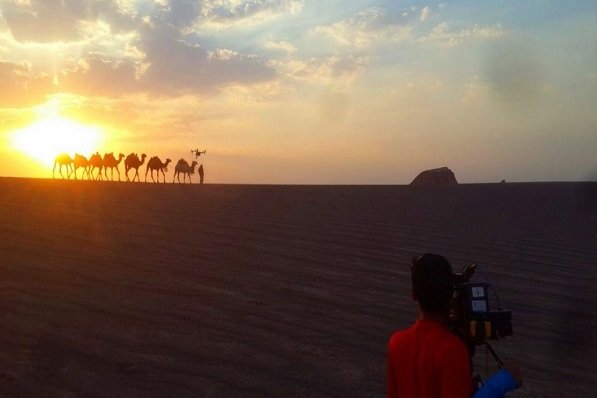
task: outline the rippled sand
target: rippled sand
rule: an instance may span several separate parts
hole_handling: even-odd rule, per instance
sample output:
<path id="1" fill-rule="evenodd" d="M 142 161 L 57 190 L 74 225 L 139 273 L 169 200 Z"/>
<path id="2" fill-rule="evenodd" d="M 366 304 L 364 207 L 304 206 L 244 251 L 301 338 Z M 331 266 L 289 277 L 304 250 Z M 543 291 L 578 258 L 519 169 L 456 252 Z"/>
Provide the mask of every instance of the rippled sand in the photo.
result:
<path id="1" fill-rule="evenodd" d="M 382 397 L 385 393 L 385 352 L 387 339 L 395 329 L 409 326 L 417 314 L 409 292 L 409 257 L 428 251 L 444 254 L 456 269 L 475 261 L 497 290 L 503 305 L 513 311 L 515 335 L 493 345 L 503 358 L 516 358 L 526 374 L 525 387 L 512 397 L 590 397 L 597 388 L 597 185 L 575 183 L 487 184 L 440 187 L 374 186 L 249 186 L 118 183 L 0 178 L 0 396 L 59 397 Z M 476 354 L 477 370 L 485 372 L 485 352 Z"/>

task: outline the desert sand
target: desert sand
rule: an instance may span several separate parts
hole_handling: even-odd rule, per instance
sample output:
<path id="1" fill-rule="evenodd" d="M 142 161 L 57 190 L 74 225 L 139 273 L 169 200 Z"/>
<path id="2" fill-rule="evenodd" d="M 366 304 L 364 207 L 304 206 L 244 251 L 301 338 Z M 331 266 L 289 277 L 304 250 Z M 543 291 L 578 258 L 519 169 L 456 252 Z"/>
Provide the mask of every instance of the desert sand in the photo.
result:
<path id="1" fill-rule="evenodd" d="M 525 373 L 525 385 L 511 397 L 594 397 L 597 386 L 597 184 L 583 183 L 473 184 L 438 187 L 381 186 L 291 186 L 147 184 L 0 178 L 0 397 L 384 397 L 386 342 L 393 331 L 411 325 L 417 313 L 410 296 L 408 265 L 411 257 L 430 251 L 445 255 L 457 270 L 474 261 L 497 291 L 503 307 L 513 310 L 514 335 L 493 345 L 503 359 L 516 359 Z M 496 368 L 481 349 L 475 357 L 476 369 L 483 374 Z"/>

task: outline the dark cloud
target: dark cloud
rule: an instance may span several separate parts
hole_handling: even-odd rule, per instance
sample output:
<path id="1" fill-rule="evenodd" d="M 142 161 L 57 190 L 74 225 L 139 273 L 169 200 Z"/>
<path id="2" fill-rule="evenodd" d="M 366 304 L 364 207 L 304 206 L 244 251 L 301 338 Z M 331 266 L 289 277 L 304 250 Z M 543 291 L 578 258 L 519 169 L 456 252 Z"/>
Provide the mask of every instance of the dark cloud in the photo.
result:
<path id="1" fill-rule="evenodd" d="M 167 20 L 173 25 L 179 27 L 187 27 L 192 25 L 197 18 L 201 10 L 201 4 L 202 2 L 194 0 L 170 0 L 168 5 Z"/>
<path id="2" fill-rule="evenodd" d="M 500 101 L 514 105 L 534 102 L 539 98 L 543 83 L 543 69 L 540 61 L 533 49 L 521 43 L 510 40 L 503 40 L 495 43 L 485 61 L 484 76 L 490 85 L 492 92 Z"/>
<path id="3" fill-rule="evenodd" d="M 140 91 L 141 87 L 136 77 L 137 73 L 137 65 L 131 61 L 117 60 L 119 61 L 106 60 L 99 56 L 91 56 L 86 59 L 84 63 L 76 68 L 75 70 L 63 72 L 60 78 L 60 89 L 69 92 L 89 96 L 95 96 L 118 97 L 124 94 L 128 94 Z"/>
<path id="4" fill-rule="evenodd" d="M 73 0 L 31 0 L 30 5 L 26 4 L 6 3 L 2 9 L 4 18 L 15 40 L 20 41 L 44 42 L 65 41 L 72 41 L 81 38 L 80 24 L 81 20 L 95 19 L 97 15 L 96 2 Z"/>
<path id="5" fill-rule="evenodd" d="M 209 92 L 230 84 L 251 84 L 271 79 L 275 76 L 273 70 L 267 66 L 265 60 L 255 56 L 245 55 L 226 49 L 207 49 L 198 44 L 185 39 L 176 28 L 168 24 L 154 24 L 146 25 L 142 31 L 138 46 L 146 55 L 145 62 L 150 66 L 140 80 L 149 92 L 170 95 L 177 93 L 202 92 Z"/>

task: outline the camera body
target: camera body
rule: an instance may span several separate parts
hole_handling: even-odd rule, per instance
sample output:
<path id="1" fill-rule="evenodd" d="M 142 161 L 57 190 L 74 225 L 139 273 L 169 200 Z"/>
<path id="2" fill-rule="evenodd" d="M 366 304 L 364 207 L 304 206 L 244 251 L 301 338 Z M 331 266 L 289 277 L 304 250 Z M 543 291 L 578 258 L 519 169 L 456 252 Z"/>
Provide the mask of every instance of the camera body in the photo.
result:
<path id="1" fill-rule="evenodd" d="M 476 268 L 475 264 L 465 267 L 461 273 L 454 274 L 454 288 L 452 300 L 450 306 L 449 326 L 451 330 L 465 340 L 468 346 L 473 346 L 485 344 L 487 340 L 493 340 L 512 335 L 512 315 L 510 311 L 499 308 L 493 309 L 489 297 L 490 284 L 483 282 L 469 282 Z"/>

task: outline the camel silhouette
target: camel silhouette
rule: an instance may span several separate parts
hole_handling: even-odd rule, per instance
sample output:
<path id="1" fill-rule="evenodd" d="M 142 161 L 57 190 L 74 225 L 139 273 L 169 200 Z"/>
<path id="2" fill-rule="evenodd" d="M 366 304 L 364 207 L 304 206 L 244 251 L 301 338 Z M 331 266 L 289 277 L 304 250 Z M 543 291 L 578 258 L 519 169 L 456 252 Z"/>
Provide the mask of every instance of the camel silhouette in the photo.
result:
<path id="1" fill-rule="evenodd" d="M 91 178 L 96 180 L 100 180 L 102 179 L 102 175 L 103 161 L 101 156 L 98 151 L 94 154 L 90 156 L 89 163 L 90 167 L 89 174 Z M 99 170 L 97 175 L 94 179 L 93 177 L 93 172 L 96 168 Z"/>
<path id="2" fill-rule="evenodd" d="M 80 154 L 76 153 L 73 162 L 74 168 L 73 175 L 74 173 L 74 178 L 76 181 L 77 177 L 77 171 L 79 168 L 83 168 L 83 173 L 81 176 L 81 180 L 87 174 L 88 181 L 90 179 L 89 172 L 90 164 L 88 159 L 84 156 Z"/>
<path id="3" fill-rule="evenodd" d="M 153 156 L 147 163 L 145 177 L 145 182 L 147 182 L 147 174 L 150 169 L 151 171 L 151 177 L 153 182 L 155 182 L 153 175 L 155 169 L 158 181 L 159 184 L 159 173 L 161 172 L 163 176 L 164 182 L 165 184 L 165 172 L 167 172 L 167 166 L 172 160 L 168 158 L 164 164 L 157 156 Z"/>
<path id="4" fill-rule="evenodd" d="M 119 155 L 118 160 L 116 160 L 112 152 L 110 153 L 106 153 L 103 158 L 103 162 L 104 174 L 108 181 L 107 170 L 110 169 L 111 173 L 111 181 L 114 181 L 113 174 L 114 168 L 117 171 L 119 180 L 117 181 L 121 181 L 121 178 L 118 166 L 123 159 L 125 155 L 121 153 Z"/>
<path id="5" fill-rule="evenodd" d="M 140 181 L 138 170 L 140 166 L 144 163 L 147 156 L 144 152 L 141 156 L 141 159 L 138 158 L 137 154 L 131 153 L 126 157 L 125 162 L 125 172 L 128 182 L 129 180 L 128 171 L 135 168 L 135 174 L 132 181 L 134 182 L 136 177 L 139 182 Z"/>
<path id="6" fill-rule="evenodd" d="M 64 179 L 65 177 L 63 176 L 62 171 L 62 166 L 66 166 L 67 173 L 67 177 L 66 178 L 69 179 L 70 177 L 73 160 L 68 154 L 64 153 L 63 153 L 56 156 L 53 169 L 52 176 L 54 178 L 55 169 L 57 165 L 59 166 L 59 170 L 60 176 Z"/>
<path id="7" fill-rule="evenodd" d="M 186 176 L 189 175 L 189 183 L 192 183 L 191 179 L 191 175 L 195 173 L 195 168 L 198 164 L 197 161 L 193 161 L 190 167 L 187 161 L 183 159 L 179 159 L 175 167 L 175 172 L 173 178 L 173 184 L 176 177 L 180 184 L 180 179 L 179 179 L 181 172 L 183 175 L 183 183 L 186 183 Z"/>

